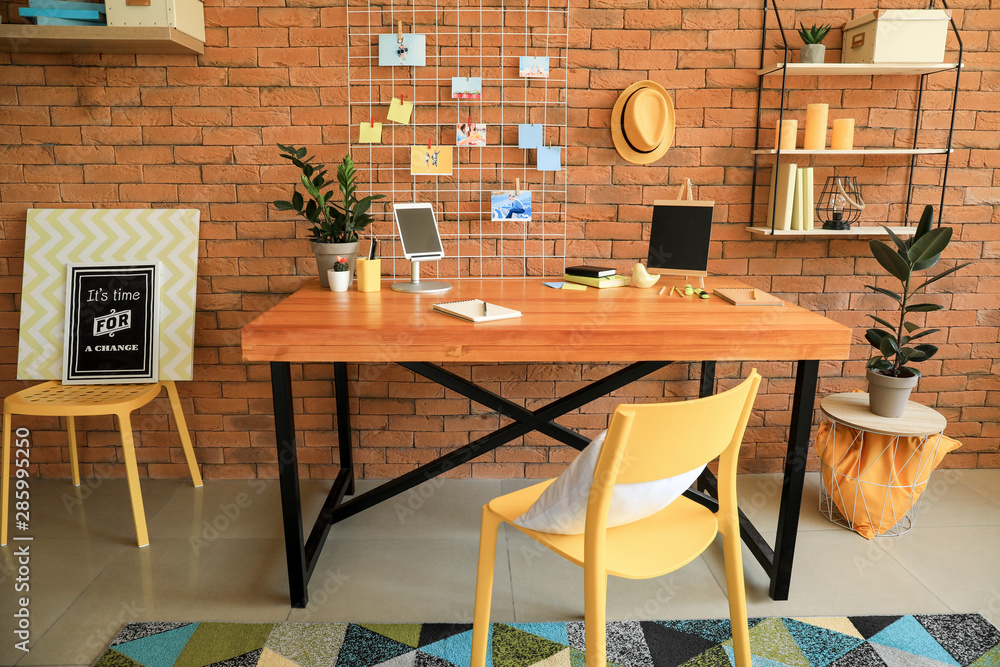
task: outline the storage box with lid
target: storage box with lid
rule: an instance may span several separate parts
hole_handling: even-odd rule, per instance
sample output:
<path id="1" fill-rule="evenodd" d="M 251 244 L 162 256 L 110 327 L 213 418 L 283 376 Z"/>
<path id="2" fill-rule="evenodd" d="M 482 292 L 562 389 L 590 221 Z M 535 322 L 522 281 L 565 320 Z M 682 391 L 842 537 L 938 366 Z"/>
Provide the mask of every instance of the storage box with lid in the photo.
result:
<path id="1" fill-rule="evenodd" d="M 951 12 L 943 9 L 910 10 L 891 9 L 876 11 L 846 23 L 843 28 L 842 63 L 942 63 L 944 59 L 948 29 Z"/>
<path id="2" fill-rule="evenodd" d="M 202 42 L 205 41 L 204 9 L 202 0 L 105 0 L 107 22 L 109 26 L 153 27 L 172 27 Z"/>

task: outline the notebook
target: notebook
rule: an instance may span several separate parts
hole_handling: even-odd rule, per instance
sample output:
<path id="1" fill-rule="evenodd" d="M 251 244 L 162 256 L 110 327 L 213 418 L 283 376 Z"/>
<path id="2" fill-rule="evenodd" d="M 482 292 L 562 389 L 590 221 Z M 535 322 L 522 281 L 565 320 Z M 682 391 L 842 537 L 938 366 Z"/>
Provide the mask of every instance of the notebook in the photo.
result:
<path id="1" fill-rule="evenodd" d="M 479 299 L 469 299 L 469 300 L 441 303 L 432 305 L 435 311 L 477 323 L 505 319 L 517 318 L 522 316 L 522 312 L 485 302 Z"/>
<path id="2" fill-rule="evenodd" d="M 717 288 L 713 290 L 715 295 L 737 306 L 784 306 L 784 301 L 779 298 L 761 290 L 753 288 Z"/>

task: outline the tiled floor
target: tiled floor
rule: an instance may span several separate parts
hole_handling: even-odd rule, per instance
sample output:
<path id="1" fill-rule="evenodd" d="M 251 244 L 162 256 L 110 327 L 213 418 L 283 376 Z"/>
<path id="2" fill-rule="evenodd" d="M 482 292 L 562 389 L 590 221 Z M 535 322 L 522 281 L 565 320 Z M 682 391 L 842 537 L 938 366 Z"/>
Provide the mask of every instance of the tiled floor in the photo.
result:
<path id="1" fill-rule="evenodd" d="M 333 527 L 310 587 L 311 601 L 306 610 L 289 609 L 276 481 L 210 481 L 200 490 L 182 482 L 150 481 L 142 483 L 152 545 L 138 550 L 124 481 L 87 482 L 75 489 L 66 481 L 32 480 L 30 537 L 29 592 L 16 592 L 16 542 L 0 550 L 0 665 L 91 665 L 122 624 L 133 620 L 388 621 L 471 622 L 480 508 L 489 498 L 526 484 L 520 481 L 435 480 Z M 919 509 L 915 529 L 905 536 L 868 541 L 828 522 L 818 512 L 818 476 L 808 476 L 789 601 L 769 601 L 765 574 L 745 551 L 749 614 L 761 616 L 978 611 L 1000 624 L 1000 471 L 937 471 Z M 540 549 L 515 530 L 501 532 L 494 593 L 493 620 L 565 620 L 582 618 L 581 570 Z M 727 616 L 721 553 L 715 547 L 682 571 L 653 581 L 610 580 L 608 618 L 714 618 Z M 741 507 L 764 529 L 774 526 L 781 480 L 774 475 L 744 475 L 739 479 Z M 30 596 L 31 651 L 26 654 L 13 647 L 13 613 L 21 596 Z M 319 509 L 329 483 L 306 481 L 302 485 L 309 524 Z"/>

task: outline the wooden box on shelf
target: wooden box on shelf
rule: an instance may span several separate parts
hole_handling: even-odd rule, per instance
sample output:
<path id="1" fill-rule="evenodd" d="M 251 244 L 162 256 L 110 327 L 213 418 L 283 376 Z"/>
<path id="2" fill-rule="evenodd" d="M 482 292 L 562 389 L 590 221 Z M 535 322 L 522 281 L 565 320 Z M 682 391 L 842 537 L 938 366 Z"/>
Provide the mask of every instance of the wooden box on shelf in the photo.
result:
<path id="1" fill-rule="evenodd" d="M 205 41 L 204 9 L 202 0 L 105 0 L 108 26 L 153 27 L 169 27 L 180 31 L 202 42 Z"/>
<path id="2" fill-rule="evenodd" d="M 948 10 L 938 9 L 914 10 L 891 9 L 876 11 L 846 23 L 843 28 L 842 63 L 935 63 L 943 61 L 945 52 L 948 26 L 951 14 Z"/>

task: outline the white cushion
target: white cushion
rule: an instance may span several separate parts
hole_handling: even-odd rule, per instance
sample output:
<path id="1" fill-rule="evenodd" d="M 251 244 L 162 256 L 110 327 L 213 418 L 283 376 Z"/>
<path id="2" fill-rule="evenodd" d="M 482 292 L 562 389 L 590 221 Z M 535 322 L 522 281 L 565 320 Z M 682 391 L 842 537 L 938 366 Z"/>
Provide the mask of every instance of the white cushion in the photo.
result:
<path id="1" fill-rule="evenodd" d="M 520 527 L 541 532 L 572 535 L 585 532 L 586 511 L 596 466 L 607 430 L 594 438 L 570 465 L 542 494 L 531 507 L 513 522 Z M 703 465 L 691 471 L 666 479 L 638 483 L 616 484 L 613 490 L 608 513 L 607 526 L 612 527 L 630 523 L 652 515 L 665 508 L 691 486 L 704 469 Z"/>

